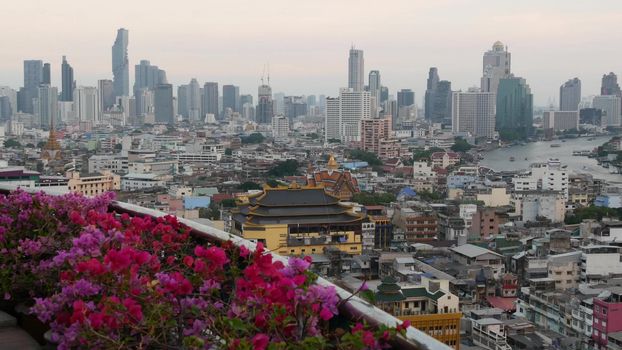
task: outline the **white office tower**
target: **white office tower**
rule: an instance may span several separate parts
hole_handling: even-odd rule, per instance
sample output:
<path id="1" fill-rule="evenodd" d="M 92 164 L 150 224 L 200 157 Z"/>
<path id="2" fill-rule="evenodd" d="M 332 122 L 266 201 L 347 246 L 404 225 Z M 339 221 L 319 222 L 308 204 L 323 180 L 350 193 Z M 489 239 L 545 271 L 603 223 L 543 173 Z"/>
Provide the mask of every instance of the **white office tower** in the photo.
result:
<path id="1" fill-rule="evenodd" d="M 351 142 L 360 142 L 361 119 L 371 117 L 370 94 L 365 91 L 353 91 L 353 89 L 341 89 L 338 98 L 326 98 L 325 136 L 325 141 L 332 139 L 339 139 L 342 143 Z"/>
<path id="2" fill-rule="evenodd" d="M 273 136 L 275 140 L 284 140 L 288 138 L 289 128 L 289 119 L 285 116 L 279 115 L 272 118 L 272 130 Z"/>
<path id="3" fill-rule="evenodd" d="M 381 89 L 381 78 L 379 70 L 372 70 L 369 74 L 369 90 L 371 98 L 372 114 L 373 117 L 377 117 L 380 111 Z"/>
<path id="4" fill-rule="evenodd" d="M 455 133 L 469 132 L 473 137 L 480 137 L 493 138 L 495 130 L 495 118 L 496 98 L 494 93 L 490 92 L 481 92 L 476 88 L 472 88 L 465 92 L 458 91 L 452 93 L 452 131 Z"/>
<path id="5" fill-rule="evenodd" d="M 96 87 L 89 87 L 79 86 L 74 91 L 74 113 L 78 122 L 92 122 L 92 124 L 97 124 L 101 119 L 101 114 L 98 91 Z"/>
<path id="6" fill-rule="evenodd" d="M 595 96 L 592 104 L 594 108 L 602 110 L 603 114 L 601 121 L 603 127 L 610 126 L 621 126 L 622 116 L 621 101 L 620 97 L 613 95 L 603 95 L 599 96 Z"/>
<path id="7" fill-rule="evenodd" d="M 500 41 L 496 41 L 493 45 L 492 49 L 484 53 L 483 60 L 483 76 L 481 80 L 481 92 L 492 92 L 496 94 L 500 79 L 510 76 L 511 70 L 511 55 Z"/>
<path id="8" fill-rule="evenodd" d="M 579 111 L 577 110 L 571 111 L 570 109 L 566 111 L 547 111 L 543 113 L 543 125 L 544 129 L 552 129 L 555 131 L 559 131 L 575 129 L 579 129 Z"/>
<path id="9" fill-rule="evenodd" d="M 364 91 L 364 65 L 363 50 L 357 50 L 353 47 L 349 51 L 348 72 L 348 88 L 352 89 L 356 92 Z"/>

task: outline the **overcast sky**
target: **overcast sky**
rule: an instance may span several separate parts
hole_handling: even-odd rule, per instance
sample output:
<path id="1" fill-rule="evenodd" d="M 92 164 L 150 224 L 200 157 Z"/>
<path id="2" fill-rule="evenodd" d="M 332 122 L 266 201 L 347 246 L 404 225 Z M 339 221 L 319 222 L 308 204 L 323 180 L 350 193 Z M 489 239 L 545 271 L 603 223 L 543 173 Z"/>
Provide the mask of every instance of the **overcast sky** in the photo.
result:
<path id="1" fill-rule="evenodd" d="M 608 72 L 622 73 L 622 0 L 616 0 L 335 0 L 180 0 L 176 1 L 110 0 L 4 0 L 0 12 L 0 32 L 3 33 L 0 52 L 0 85 L 21 86 L 23 82 L 23 59 L 40 59 L 52 63 L 53 84 L 60 85 L 61 55 L 67 55 L 79 85 L 96 85 L 97 79 L 111 78 L 111 49 L 118 27 L 129 29 L 130 78 L 133 85 L 134 65 L 144 58 L 166 70 L 169 81 L 176 85 L 196 77 L 200 82 L 215 81 L 240 85 L 242 93 L 255 94 L 264 65 L 269 63 L 272 91 L 290 94 L 317 94 L 336 95 L 339 88 L 347 85 L 347 56 L 351 44 L 364 51 L 366 75 L 372 69 L 380 69 L 383 85 L 388 86 L 391 94 L 402 88 L 415 89 L 417 102 L 421 105 L 429 66 L 437 66 L 441 79 L 449 79 L 455 91 L 478 85 L 482 70 L 482 55 L 497 39 L 507 44 L 512 55 L 512 70 L 515 75 L 525 77 L 530 84 L 537 106 L 558 100 L 559 84 L 577 75 L 583 82 L 583 96 L 598 93 L 602 74 Z"/>

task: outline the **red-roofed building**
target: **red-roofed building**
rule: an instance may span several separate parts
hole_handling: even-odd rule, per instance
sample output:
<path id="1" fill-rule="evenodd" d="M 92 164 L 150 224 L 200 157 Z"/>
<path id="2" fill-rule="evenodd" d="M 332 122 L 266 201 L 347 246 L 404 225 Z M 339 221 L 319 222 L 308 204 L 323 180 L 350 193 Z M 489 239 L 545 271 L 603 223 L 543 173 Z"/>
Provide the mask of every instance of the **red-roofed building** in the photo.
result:
<path id="1" fill-rule="evenodd" d="M 509 313 L 512 313 L 516 311 L 516 303 L 517 297 L 506 297 L 488 296 L 486 299 L 491 306 L 502 310 Z"/>
<path id="2" fill-rule="evenodd" d="M 214 194 L 211 196 L 211 200 L 216 203 L 220 203 L 222 201 L 226 199 L 233 199 L 233 195 L 225 193 L 217 193 L 219 194 Z"/>
<path id="3" fill-rule="evenodd" d="M 307 185 L 311 187 L 323 186 L 326 192 L 338 197 L 342 200 L 351 200 L 354 194 L 360 192 L 357 179 L 348 171 L 343 171 L 337 170 L 339 166 L 333 156 L 331 156 L 327 165 L 328 169 L 320 170 L 309 174 L 307 178 Z"/>

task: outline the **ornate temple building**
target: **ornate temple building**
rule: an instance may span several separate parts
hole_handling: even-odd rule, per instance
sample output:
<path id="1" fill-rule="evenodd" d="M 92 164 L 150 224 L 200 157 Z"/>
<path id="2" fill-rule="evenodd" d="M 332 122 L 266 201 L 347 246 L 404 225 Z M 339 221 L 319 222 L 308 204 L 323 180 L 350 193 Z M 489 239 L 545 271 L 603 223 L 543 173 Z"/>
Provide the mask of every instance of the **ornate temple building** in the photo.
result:
<path id="1" fill-rule="evenodd" d="M 238 207 L 232 211 L 232 232 L 246 239 L 263 243 L 267 249 L 281 255 L 298 255 L 319 254 L 323 253 L 325 247 L 335 247 L 347 253 L 358 254 L 362 253 L 362 225 L 365 215 L 360 212 L 355 212 L 355 207 L 345 204 L 336 196 L 318 186 L 301 186 L 294 183 L 288 186 L 273 188 L 266 186 L 262 192 L 238 199 Z"/>
<path id="2" fill-rule="evenodd" d="M 326 169 L 314 171 L 310 169 L 308 176 L 307 182 L 309 186 L 323 186 L 326 190 L 326 192 L 336 196 L 341 199 L 347 201 L 351 200 L 354 194 L 360 192 L 358 185 L 357 179 L 353 177 L 349 171 L 339 171 L 339 165 L 331 154 Z"/>
<path id="3" fill-rule="evenodd" d="M 61 148 L 60 144 L 57 139 L 54 127 L 53 118 L 52 118 L 50 130 L 48 140 L 42 150 L 40 156 L 42 160 L 50 161 L 57 160 L 62 160 Z"/>

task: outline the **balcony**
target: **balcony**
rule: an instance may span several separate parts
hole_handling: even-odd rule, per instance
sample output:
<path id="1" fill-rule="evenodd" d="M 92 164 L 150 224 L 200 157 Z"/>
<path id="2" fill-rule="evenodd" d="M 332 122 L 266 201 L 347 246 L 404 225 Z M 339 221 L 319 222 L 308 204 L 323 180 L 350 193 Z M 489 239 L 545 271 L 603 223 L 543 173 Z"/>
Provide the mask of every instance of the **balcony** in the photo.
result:
<path id="1" fill-rule="evenodd" d="M 320 276 L 316 282 L 321 285 L 334 287 L 340 299 L 348 301 L 339 306 L 339 314 L 351 321 L 365 321 L 374 328 L 383 325 L 394 327 L 402 323 L 402 321 L 358 297 L 335 285 Z M 191 228 L 191 235 L 196 239 L 214 243 L 231 242 L 236 246 L 245 247 L 251 250 L 256 249 L 256 244 L 240 237 L 223 231 L 182 218 L 177 218 L 180 222 Z M 394 349 L 421 350 L 448 350 L 452 348 L 413 327 L 409 327 L 403 336 L 397 336 L 393 345 Z M 159 217 L 167 215 L 162 212 L 122 202 L 114 201 L 109 206 L 109 210 L 121 214 L 126 213 L 132 216 L 145 217 Z M 273 259 L 287 264 L 287 258 L 272 253 Z M 6 194 L 15 189 L 7 186 L 0 186 L 0 193 Z M 29 192 L 38 192 L 30 190 L 25 189 Z M 3 340 L 0 336 L 0 344 Z"/>

